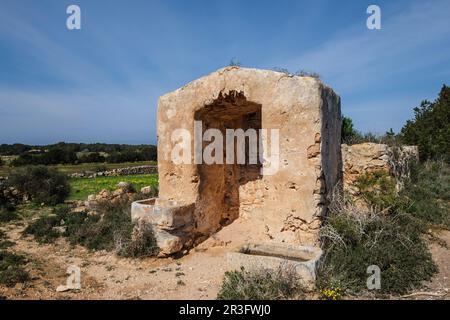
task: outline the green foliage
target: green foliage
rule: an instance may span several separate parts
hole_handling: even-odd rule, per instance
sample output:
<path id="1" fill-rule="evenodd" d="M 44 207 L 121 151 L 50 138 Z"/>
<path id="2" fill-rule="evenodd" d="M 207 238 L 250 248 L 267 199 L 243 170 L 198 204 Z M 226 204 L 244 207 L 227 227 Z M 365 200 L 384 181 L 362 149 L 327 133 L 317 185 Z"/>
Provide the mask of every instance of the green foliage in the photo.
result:
<path id="1" fill-rule="evenodd" d="M 15 212 L 16 209 L 14 203 L 9 202 L 7 198 L 5 197 L 4 196 L 1 190 L 1 185 L 0 187 L 0 224 L 2 223 L 6 223 L 12 221 L 17 220 L 21 217 Z"/>
<path id="2" fill-rule="evenodd" d="M 410 177 L 404 182 L 404 188 L 400 191 L 397 205 L 410 214 L 415 218 L 420 220 L 424 225 L 433 226 L 437 226 L 450 229 L 450 166 L 443 162 L 427 162 L 425 163 L 416 165 L 412 167 Z"/>
<path id="3" fill-rule="evenodd" d="M 143 257 L 156 255 L 158 251 L 153 231 L 149 226 L 144 225 L 139 228 L 135 228 L 135 224 L 131 222 L 130 203 L 128 200 L 113 204 L 109 202 L 102 203 L 96 208 L 97 214 L 93 215 L 89 215 L 85 212 L 77 213 L 71 213 L 69 207 L 65 206 L 55 209 L 51 215 L 41 217 L 32 223 L 24 230 L 24 234 L 33 235 L 38 242 L 43 243 L 53 242 L 61 236 L 66 237 L 72 245 L 78 244 L 86 247 L 92 250 L 99 250 L 116 251 L 118 255 L 129 257 Z"/>
<path id="4" fill-rule="evenodd" d="M 10 247 L 15 245 L 15 243 L 13 242 L 8 240 L 6 235 L 1 229 L 0 231 L 0 250 L 9 248 Z"/>
<path id="5" fill-rule="evenodd" d="M 157 196 L 158 178 L 158 174 L 147 174 L 145 175 L 116 176 L 104 177 L 97 177 L 92 179 L 80 178 L 75 178 L 70 180 L 71 188 L 71 193 L 69 197 L 70 200 L 82 200 L 86 199 L 88 195 L 97 193 L 102 190 L 105 189 L 112 191 L 117 189 L 117 184 L 122 181 L 131 183 L 136 190 L 140 190 L 143 186 L 151 186 L 155 191 Z"/>
<path id="6" fill-rule="evenodd" d="M 365 202 L 371 209 L 364 209 L 355 206 L 343 196 L 338 196 L 333 199 L 325 225 L 321 230 L 321 236 L 325 253 L 325 257 L 320 268 L 318 280 L 319 288 L 325 291 L 336 284 L 348 293 L 357 293 L 365 290 L 366 270 L 369 265 L 378 265 L 381 270 L 381 293 L 402 294 L 421 286 L 423 282 L 429 280 L 437 270 L 423 237 L 432 226 L 450 228 L 450 171 L 449 166 L 442 162 L 430 162 L 413 166 L 410 177 L 405 180 L 403 188 L 397 195 L 394 180 L 381 171 L 368 173 L 357 180 L 357 185 Z"/>
<path id="7" fill-rule="evenodd" d="M 360 176 L 359 176 L 354 185 L 358 188 L 360 194 L 363 198 L 367 204 L 374 207 L 375 210 L 382 210 L 392 205 L 395 201 L 397 196 L 395 188 L 396 184 L 395 178 L 391 177 L 386 171 L 382 170 L 376 170 L 378 171 L 368 172 Z"/>
<path id="8" fill-rule="evenodd" d="M 119 256 L 129 257 L 136 258 L 153 256 L 157 255 L 159 251 L 154 233 L 151 225 L 143 222 L 139 224 L 134 226 L 131 239 L 127 233 L 124 238 L 123 235 L 117 234 L 115 236 L 115 241 L 116 251 Z"/>
<path id="9" fill-rule="evenodd" d="M 57 238 L 61 235 L 55 228 L 60 226 L 62 221 L 66 218 L 67 213 L 67 209 L 55 209 L 53 214 L 46 216 L 39 217 L 39 218 L 27 226 L 23 232 L 24 234 L 29 235 L 33 235 L 36 240 L 40 243 L 52 243 Z"/>
<path id="10" fill-rule="evenodd" d="M 229 271 L 225 273 L 224 279 L 219 292 L 217 298 L 221 300 L 268 300 L 291 299 L 303 297 L 304 290 L 294 270 L 281 268 L 274 272 L 264 269 L 253 271 L 247 271 L 243 269 L 239 271 Z"/>
<path id="11" fill-rule="evenodd" d="M 89 153 L 81 155 L 78 159 L 78 163 L 94 163 L 105 162 L 106 160 L 106 158 L 104 156 L 97 152 L 89 152 Z"/>
<path id="12" fill-rule="evenodd" d="M 381 288 L 380 293 L 397 294 L 403 294 L 415 288 L 420 287 L 423 281 L 430 280 L 433 274 L 437 272 L 437 268 L 425 243 L 421 237 L 423 230 L 408 214 L 356 216 L 344 212 L 333 212 L 327 219 L 327 226 L 321 230 L 321 235 L 324 242 L 325 256 L 319 271 L 318 282 L 319 288 L 327 288 L 331 282 L 339 282 L 346 293 L 355 294 L 366 290 L 367 268 L 372 265 L 377 265 L 381 271 Z"/>
<path id="13" fill-rule="evenodd" d="M 370 132 L 362 133 L 356 130 L 353 123 L 352 119 L 348 117 L 344 116 L 342 119 L 341 136 L 341 142 L 350 145 L 364 143 L 379 143 L 386 144 L 390 146 L 397 146 L 402 145 L 398 135 L 394 132 L 392 128 L 383 135 L 375 134 Z"/>
<path id="14" fill-rule="evenodd" d="M 408 121 L 401 131 L 402 139 L 405 144 L 416 145 L 419 147 L 419 153 L 421 160 L 434 159 L 442 159 L 448 163 L 450 162 L 450 87 L 444 85 L 441 90 L 437 99 L 433 102 L 423 101 L 419 107 L 414 108 L 414 119 Z"/>
<path id="15" fill-rule="evenodd" d="M 342 143 L 351 144 L 355 139 L 358 135 L 358 133 L 354 128 L 352 119 L 348 117 L 344 116 L 342 119 L 341 135 L 341 139 Z"/>
<path id="16" fill-rule="evenodd" d="M 63 202 L 70 192 L 70 187 L 68 179 L 66 175 L 57 171 L 56 169 L 43 166 L 26 166 L 28 167 L 15 168 L 11 173 L 9 177 L 8 184 L 16 188 L 20 191 L 30 196 L 32 201 L 36 203 L 43 203 L 53 205 Z"/>
<path id="17" fill-rule="evenodd" d="M 101 162 L 115 163 L 145 161 L 156 161 L 157 157 L 157 151 L 156 146 L 150 145 L 130 145 L 108 144 L 87 144 L 67 143 L 61 142 L 56 144 L 44 146 L 33 146 L 18 144 L 9 145 L 5 144 L 0 145 L 0 156 L 19 156 L 10 163 L 14 166 L 37 165 L 73 164 L 82 163 L 103 163 Z"/>
<path id="18" fill-rule="evenodd" d="M 0 208 L 0 223 L 5 223 L 17 220 L 21 217 L 14 211 L 9 210 Z"/>
<path id="19" fill-rule="evenodd" d="M 0 250 L 0 283 L 9 287 L 13 286 L 17 283 L 25 282 L 29 280 L 29 274 L 22 268 L 27 262 L 26 258 L 23 256 L 8 252 L 4 250 Z"/>

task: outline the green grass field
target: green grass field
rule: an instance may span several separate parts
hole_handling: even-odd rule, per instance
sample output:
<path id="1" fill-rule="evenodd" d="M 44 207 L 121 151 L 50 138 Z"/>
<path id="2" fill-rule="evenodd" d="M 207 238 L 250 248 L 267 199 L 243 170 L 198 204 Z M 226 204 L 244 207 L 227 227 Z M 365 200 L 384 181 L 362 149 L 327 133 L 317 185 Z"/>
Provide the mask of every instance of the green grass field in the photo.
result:
<path id="1" fill-rule="evenodd" d="M 106 170 L 110 170 L 119 168 L 140 166 L 145 165 L 156 165 L 156 161 L 143 161 L 141 162 L 136 162 L 114 163 L 86 163 L 74 165 L 60 165 L 50 166 L 56 168 L 62 172 L 69 173 L 67 174 L 86 171 L 98 171 L 95 169 L 100 168 L 106 168 Z M 9 174 L 8 173 L 13 169 L 7 165 L 3 165 L 5 166 L 0 166 L 0 176 L 4 176 Z"/>
<path id="2" fill-rule="evenodd" d="M 147 186 L 158 186 L 158 174 L 148 174 L 146 175 L 115 176 L 111 177 L 99 177 L 91 179 L 85 178 L 78 178 L 70 180 L 71 186 L 71 193 L 68 200 L 83 200 L 87 199 L 88 195 L 97 193 L 103 189 L 106 189 L 111 191 L 117 189 L 117 184 L 122 181 L 132 183 L 136 190 L 139 191 L 142 187 Z"/>

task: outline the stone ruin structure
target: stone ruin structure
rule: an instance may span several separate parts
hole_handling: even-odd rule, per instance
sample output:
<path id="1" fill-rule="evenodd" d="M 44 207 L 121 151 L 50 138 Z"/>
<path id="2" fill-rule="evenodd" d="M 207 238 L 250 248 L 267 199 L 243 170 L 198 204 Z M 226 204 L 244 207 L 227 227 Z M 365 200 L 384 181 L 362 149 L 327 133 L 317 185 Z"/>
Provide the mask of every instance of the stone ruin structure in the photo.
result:
<path id="1" fill-rule="evenodd" d="M 371 143 L 360 143 L 362 144 L 349 145 L 345 144 L 341 145 L 343 162 L 343 189 L 351 196 L 356 199 L 358 195 L 359 191 L 355 185 L 358 178 L 367 173 L 379 171 L 383 171 L 395 178 L 397 190 L 401 189 L 403 180 L 409 175 L 411 164 L 419 161 L 419 152 L 417 146 L 411 146 L 391 147 L 385 144 Z"/>
<path id="2" fill-rule="evenodd" d="M 132 219 L 143 219 L 153 224 L 159 245 L 163 253 L 170 254 L 200 243 L 223 228 L 238 220 L 245 221 L 255 239 L 270 234 L 270 241 L 278 243 L 310 245 L 316 241 L 322 217 L 326 211 L 328 195 L 342 178 L 340 97 L 316 78 L 295 76 L 273 71 L 233 67 L 224 68 L 205 76 L 161 97 L 158 104 L 158 151 L 159 197 L 134 203 L 132 211 Z M 218 129 L 226 137 L 226 129 L 256 129 L 259 138 L 258 152 L 265 155 L 255 163 L 248 161 L 249 154 L 246 150 L 246 164 L 196 164 L 194 140 L 190 145 L 193 153 L 189 155 L 190 163 L 174 163 L 173 151 L 177 141 L 173 141 L 173 131 L 183 129 L 195 138 L 194 121 L 202 121 L 201 134 L 210 128 Z M 260 129 L 278 130 L 278 152 L 272 155 L 270 143 L 277 143 L 269 133 L 265 139 Z M 277 170 L 269 174 L 265 174 L 274 161 L 278 161 Z M 203 141 L 200 147 L 205 150 L 210 142 Z"/>

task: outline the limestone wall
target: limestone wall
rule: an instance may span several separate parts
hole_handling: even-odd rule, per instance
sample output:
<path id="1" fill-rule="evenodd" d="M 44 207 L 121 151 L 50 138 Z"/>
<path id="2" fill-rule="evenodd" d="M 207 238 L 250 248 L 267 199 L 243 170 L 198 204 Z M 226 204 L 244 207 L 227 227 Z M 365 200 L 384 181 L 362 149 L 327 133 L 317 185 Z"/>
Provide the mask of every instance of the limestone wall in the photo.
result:
<path id="1" fill-rule="evenodd" d="M 228 67 L 192 82 L 177 90 L 160 97 L 158 107 L 158 163 L 160 198 L 195 204 L 194 223 L 194 232 L 200 240 L 239 218 L 246 220 L 254 226 L 255 238 L 259 234 L 271 234 L 274 241 L 284 241 L 292 243 L 314 243 L 320 223 L 319 218 L 326 206 L 326 196 L 342 176 L 340 141 L 341 118 L 340 113 L 340 99 L 334 92 L 315 78 L 292 76 L 273 71 Z M 201 165 L 192 164 L 174 164 L 171 155 L 175 144 L 170 137 L 175 129 L 184 128 L 194 137 L 194 119 L 206 122 L 205 126 L 219 129 L 232 128 L 279 129 L 279 169 L 274 175 L 259 175 L 259 166 L 239 165 Z M 270 155 L 270 143 L 264 151 Z"/>
<path id="2" fill-rule="evenodd" d="M 398 183 L 398 188 L 401 187 L 401 180 L 409 174 L 409 167 L 412 161 L 418 161 L 419 154 L 417 146 L 404 146 L 400 148 L 392 148 L 385 144 L 369 143 L 350 145 L 342 144 L 343 170 L 343 178 L 344 189 L 352 195 L 359 193 L 354 184 L 358 177 L 367 172 L 372 172 L 380 170 L 384 170 L 397 179 Z"/>

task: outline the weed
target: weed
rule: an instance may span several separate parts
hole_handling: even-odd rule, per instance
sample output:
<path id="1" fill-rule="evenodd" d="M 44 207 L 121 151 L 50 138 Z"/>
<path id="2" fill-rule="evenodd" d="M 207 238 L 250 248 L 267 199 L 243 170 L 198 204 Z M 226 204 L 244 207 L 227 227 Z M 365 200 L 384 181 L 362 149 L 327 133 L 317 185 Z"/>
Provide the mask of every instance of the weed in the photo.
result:
<path id="1" fill-rule="evenodd" d="M 29 195 L 34 203 L 43 203 L 52 205 L 63 202 L 70 192 L 70 187 L 68 178 L 65 174 L 60 172 L 56 169 L 40 165 L 38 166 L 28 166 L 16 168 L 9 174 L 8 184 L 14 187 L 25 194 Z"/>
<path id="2" fill-rule="evenodd" d="M 398 206 L 394 203 L 388 213 L 383 214 L 369 209 L 356 208 L 341 195 L 335 196 L 330 207 L 331 211 L 321 232 L 321 236 L 324 252 L 324 257 L 319 269 L 318 286 L 320 290 L 332 290 L 338 282 L 342 292 L 349 294 L 356 294 L 366 289 L 367 267 L 371 265 L 377 265 L 381 271 L 381 288 L 380 293 L 397 294 L 402 294 L 421 286 L 423 281 L 430 280 L 433 274 L 437 272 L 437 268 L 422 237 L 424 230 L 422 223 L 406 212 L 398 211 Z"/>
<path id="3" fill-rule="evenodd" d="M 221 300 L 270 300 L 287 299 L 302 298 L 304 295 L 304 290 L 294 270 L 283 268 L 273 271 L 263 269 L 251 271 L 247 271 L 242 268 L 240 271 L 229 271 L 225 273 L 224 279 L 217 298 Z"/>
<path id="4" fill-rule="evenodd" d="M 14 286 L 17 283 L 22 283 L 28 281 L 30 277 L 28 273 L 21 267 L 27 263 L 26 257 L 12 253 L 2 250 L 0 253 L 0 283 L 10 287 Z"/>

